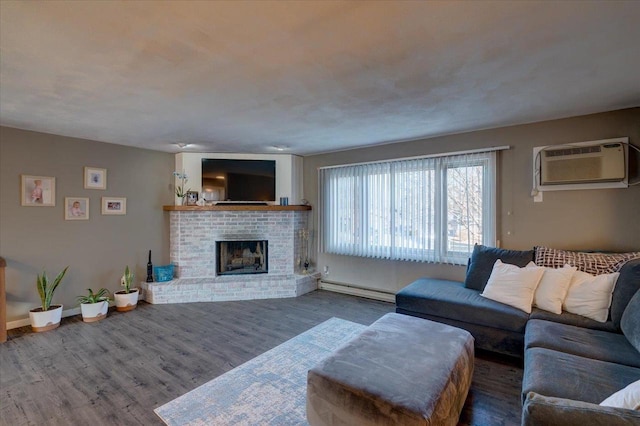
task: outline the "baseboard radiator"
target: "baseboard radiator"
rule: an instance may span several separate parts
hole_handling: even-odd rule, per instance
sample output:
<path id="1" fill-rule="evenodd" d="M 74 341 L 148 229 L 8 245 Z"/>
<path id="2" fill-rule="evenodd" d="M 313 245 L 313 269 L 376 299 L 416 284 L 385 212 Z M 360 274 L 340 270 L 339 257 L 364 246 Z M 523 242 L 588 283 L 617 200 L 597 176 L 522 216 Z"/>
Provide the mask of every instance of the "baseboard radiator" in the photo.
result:
<path id="1" fill-rule="evenodd" d="M 387 292 L 380 290 L 369 289 L 345 283 L 325 280 L 320 280 L 319 285 L 319 289 L 346 294 L 388 302 L 395 302 L 395 293 Z"/>

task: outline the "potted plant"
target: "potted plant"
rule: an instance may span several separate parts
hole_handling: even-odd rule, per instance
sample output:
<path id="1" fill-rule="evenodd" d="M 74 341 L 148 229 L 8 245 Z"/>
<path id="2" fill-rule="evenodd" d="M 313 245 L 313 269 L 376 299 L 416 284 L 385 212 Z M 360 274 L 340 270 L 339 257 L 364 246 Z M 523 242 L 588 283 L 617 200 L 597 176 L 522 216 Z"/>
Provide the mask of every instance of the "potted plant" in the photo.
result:
<path id="1" fill-rule="evenodd" d="M 117 311 L 122 311 L 120 312 L 129 311 L 135 309 L 137 305 L 139 291 L 137 288 L 131 289 L 131 285 L 135 275 L 131 273 L 127 264 L 124 274 L 121 279 L 121 284 L 124 288 L 124 290 L 119 291 L 114 294 L 114 298 Z"/>
<path id="2" fill-rule="evenodd" d="M 93 293 L 92 289 L 88 289 L 88 295 L 77 296 L 77 300 L 80 305 L 83 319 L 84 322 L 95 322 L 100 320 L 106 318 L 108 309 L 108 303 L 110 300 L 107 289 L 101 288 L 95 293 Z"/>
<path id="3" fill-rule="evenodd" d="M 185 185 L 188 180 L 188 176 L 186 174 L 183 169 L 182 173 L 175 171 L 174 170 L 173 175 L 178 179 L 180 179 L 181 185 L 176 185 L 175 190 L 176 195 L 180 200 L 180 205 L 185 205 L 185 198 L 190 189 L 185 189 Z"/>
<path id="4" fill-rule="evenodd" d="M 33 332 L 42 332 L 54 329 L 59 326 L 61 319 L 63 305 L 51 305 L 52 297 L 54 292 L 59 285 L 65 274 L 69 266 L 66 266 L 63 271 L 58 274 L 52 283 L 50 283 L 45 271 L 42 275 L 37 275 L 37 288 L 41 301 L 41 306 L 37 308 L 30 310 L 29 315 Z"/>

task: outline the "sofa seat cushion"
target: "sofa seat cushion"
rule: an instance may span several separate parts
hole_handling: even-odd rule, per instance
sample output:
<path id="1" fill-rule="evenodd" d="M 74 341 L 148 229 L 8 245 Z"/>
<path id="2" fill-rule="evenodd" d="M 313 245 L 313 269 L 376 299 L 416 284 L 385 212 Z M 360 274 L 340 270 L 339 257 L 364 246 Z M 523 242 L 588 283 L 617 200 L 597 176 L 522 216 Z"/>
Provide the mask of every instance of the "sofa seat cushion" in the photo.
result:
<path id="1" fill-rule="evenodd" d="M 537 347 L 549 349 L 588 358 L 640 368 L 640 353 L 629 342 L 624 335 L 620 334 L 540 320 L 531 320 L 527 323 L 525 338 L 525 349 Z"/>
<path id="2" fill-rule="evenodd" d="M 510 331 L 524 333 L 525 328 L 529 315 L 519 309 L 482 297 L 478 291 L 464 287 L 463 283 L 454 281 L 422 278 L 414 282 L 396 294 L 396 306 L 404 311 L 423 313 L 432 316 L 440 317 Z"/>
<path id="3" fill-rule="evenodd" d="M 528 392 L 535 392 L 542 395 L 587 402 L 598 404 L 614 393 L 624 388 L 631 383 L 640 379 L 640 368 L 634 367 L 587 358 L 543 348 L 534 347 L 526 350 L 524 364 L 525 370 L 522 387 L 523 402 Z"/>
<path id="4" fill-rule="evenodd" d="M 620 332 L 611 320 L 602 323 L 586 317 L 567 312 L 562 312 L 562 314 L 557 314 L 536 308 L 533 308 L 529 318 L 555 322 L 580 327 L 612 332 Z"/>

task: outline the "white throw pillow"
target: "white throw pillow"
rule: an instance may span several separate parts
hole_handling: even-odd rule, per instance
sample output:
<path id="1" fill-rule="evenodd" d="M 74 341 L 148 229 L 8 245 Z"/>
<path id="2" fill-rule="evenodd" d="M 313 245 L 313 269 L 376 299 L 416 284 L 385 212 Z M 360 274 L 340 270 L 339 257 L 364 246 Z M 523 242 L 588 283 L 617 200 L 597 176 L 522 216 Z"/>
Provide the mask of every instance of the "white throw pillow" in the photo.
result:
<path id="1" fill-rule="evenodd" d="M 535 292 L 533 305 L 541 309 L 557 314 L 562 314 L 562 305 L 570 285 L 572 277 L 577 268 L 567 264 L 560 268 L 545 268 L 542 278 Z"/>
<path id="2" fill-rule="evenodd" d="M 619 273 L 603 274 L 594 276 L 590 274 L 580 271 L 576 271 L 573 275 L 570 286 L 563 304 L 563 310 L 593 319 L 599 322 L 606 322 L 608 317 L 609 308 L 612 300 L 612 293 L 616 283 Z"/>
<path id="3" fill-rule="evenodd" d="M 485 288 L 481 295 L 489 299 L 509 305 L 524 311 L 524 312 L 531 313 L 532 304 L 535 291 L 544 272 L 544 267 L 538 267 L 531 261 L 524 269 L 514 265 L 502 263 L 499 259 L 495 263 L 492 272 Z"/>
<path id="4" fill-rule="evenodd" d="M 640 380 L 627 385 L 628 386 L 605 399 L 600 405 L 605 406 L 635 410 L 640 410 Z"/>

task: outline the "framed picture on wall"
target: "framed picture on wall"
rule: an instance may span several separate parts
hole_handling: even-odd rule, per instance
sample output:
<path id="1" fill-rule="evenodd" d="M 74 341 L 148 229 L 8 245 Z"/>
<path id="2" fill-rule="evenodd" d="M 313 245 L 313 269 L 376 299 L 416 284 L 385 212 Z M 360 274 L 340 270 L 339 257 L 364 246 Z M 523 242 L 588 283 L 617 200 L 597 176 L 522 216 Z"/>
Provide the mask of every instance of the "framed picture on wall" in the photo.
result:
<path id="1" fill-rule="evenodd" d="M 102 208 L 101 210 L 103 215 L 126 215 L 126 197 L 102 197 Z"/>
<path id="2" fill-rule="evenodd" d="M 105 190 L 107 183 L 107 170 L 102 168 L 88 167 L 84 167 L 84 189 L 96 189 Z"/>
<path id="3" fill-rule="evenodd" d="M 89 220 L 89 198 L 73 197 L 65 197 L 65 220 Z"/>
<path id="4" fill-rule="evenodd" d="M 40 176 L 21 175 L 21 206 L 38 206 L 51 207 L 55 206 L 55 177 Z"/>

